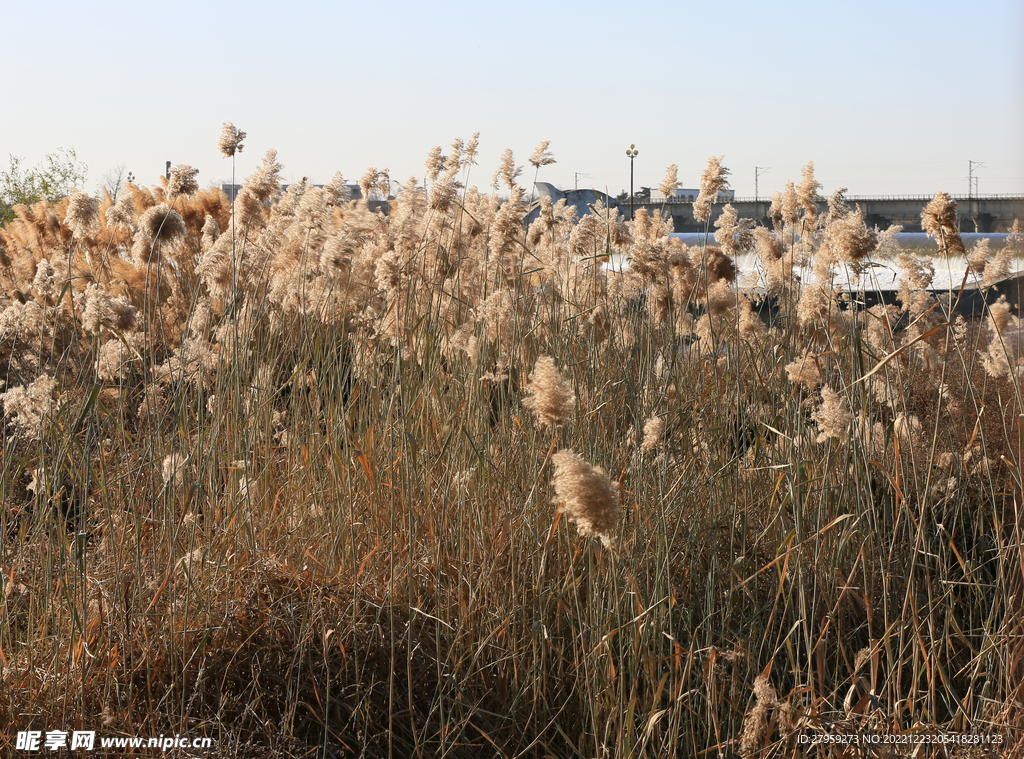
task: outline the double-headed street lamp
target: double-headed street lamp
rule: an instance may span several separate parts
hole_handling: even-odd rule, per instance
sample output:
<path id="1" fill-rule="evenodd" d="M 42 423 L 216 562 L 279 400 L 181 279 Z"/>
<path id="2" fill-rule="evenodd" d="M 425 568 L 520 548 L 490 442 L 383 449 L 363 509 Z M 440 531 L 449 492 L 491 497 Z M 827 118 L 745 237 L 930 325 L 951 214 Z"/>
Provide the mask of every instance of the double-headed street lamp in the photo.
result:
<path id="1" fill-rule="evenodd" d="M 639 151 L 635 148 L 635 144 L 631 144 L 625 153 L 630 157 L 631 165 L 630 194 L 630 220 L 632 221 L 634 217 L 633 210 L 634 199 L 633 184 L 633 179 L 634 175 L 633 168 L 633 162 Z"/>

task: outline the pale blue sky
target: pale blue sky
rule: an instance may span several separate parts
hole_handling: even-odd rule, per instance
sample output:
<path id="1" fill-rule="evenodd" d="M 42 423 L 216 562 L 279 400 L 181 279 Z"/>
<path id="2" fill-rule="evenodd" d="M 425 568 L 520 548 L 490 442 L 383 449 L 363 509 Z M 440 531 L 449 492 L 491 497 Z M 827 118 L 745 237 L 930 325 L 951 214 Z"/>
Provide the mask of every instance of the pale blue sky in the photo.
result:
<path id="1" fill-rule="evenodd" d="M 0 123 L 0 163 L 12 152 L 33 164 L 53 149 L 72 146 L 90 169 L 90 191 L 112 167 L 123 163 L 141 182 L 155 183 L 167 159 L 197 166 L 203 184 L 230 180 L 230 164 L 216 149 L 221 124 L 228 119 L 250 134 L 237 166 L 240 179 L 248 174 L 268 147 L 277 147 L 287 178 L 327 181 L 337 169 L 354 182 L 368 165 L 390 168 L 393 180 L 421 175 L 429 148 L 481 131 L 481 156 L 470 182 L 486 187 L 505 147 L 524 165 L 540 139 L 549 139 L 557 163 L 541 170 L 540 178 L 568 188 L 574 181 L 616 193 L 629 185 L 628 144 L 637 144 L 636 186 L 660 184 L 666 164 L 676 162 L 684 186 L 695 187 L 709 154 L 724 154 L 738 196 L 754 195 L 754 165 L 770 168 L 760 179 L 761 195 L 780 189 L 811 159 L 826 192 L 847 185 L 853 195 L 967 191 L 968 159 L 986 163 L 978 172 L 981 193 L 1024 193 L 1024 4 L 1020 0 L 804 2 L 648 2 L 635 7 L 607 2 L 314 2 L 178 3 L 15 3 L 5 9 L 0 65 L 5 73 Z"/>

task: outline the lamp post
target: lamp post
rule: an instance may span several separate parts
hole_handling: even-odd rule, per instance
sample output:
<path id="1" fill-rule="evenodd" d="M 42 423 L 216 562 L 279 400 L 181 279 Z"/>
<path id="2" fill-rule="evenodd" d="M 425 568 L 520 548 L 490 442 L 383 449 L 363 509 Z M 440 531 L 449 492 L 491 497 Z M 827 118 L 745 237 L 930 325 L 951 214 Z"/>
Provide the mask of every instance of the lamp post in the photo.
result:
<path id="1" fill-rule="evenodd" d="M 634 178 L 633 163 L 635 158 L 638 154 L 638 150 L 635 148 L 635 144 L 631 144 L 625 153 L 630 157 L 631 167 L 630 190 L 630 220 L 632 221 L 634 217 L 633 207 L 634 203 L 633 178 Z"/>

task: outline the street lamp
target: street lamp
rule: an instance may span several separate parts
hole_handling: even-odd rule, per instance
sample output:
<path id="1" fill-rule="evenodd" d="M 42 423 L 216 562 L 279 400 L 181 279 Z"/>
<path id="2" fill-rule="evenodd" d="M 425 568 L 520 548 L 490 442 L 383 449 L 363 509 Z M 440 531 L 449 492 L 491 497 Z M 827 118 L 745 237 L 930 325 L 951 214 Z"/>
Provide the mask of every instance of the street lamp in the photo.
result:
<path id="1" fill-rule="evenodd" d="M 633 181 L 634 174 L 633 169 L 633 163 L 635 158 L 638 154 L 638 150 L 635 148 L 635 144 L 631 144 L 625 153 L 630 157 L 631 167 L 630 192 L 630 220 L 632 221 L 634 216 L 633 209 L 634 202 Z"/>

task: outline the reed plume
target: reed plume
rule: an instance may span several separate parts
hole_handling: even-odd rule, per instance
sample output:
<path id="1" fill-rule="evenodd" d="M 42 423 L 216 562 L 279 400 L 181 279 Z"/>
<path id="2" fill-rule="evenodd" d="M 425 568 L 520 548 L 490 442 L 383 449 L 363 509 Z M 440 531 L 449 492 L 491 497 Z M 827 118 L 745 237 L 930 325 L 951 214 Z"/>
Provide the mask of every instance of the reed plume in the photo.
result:
<path id="1" fill-rule="evenodd" d="M 435 146 L 429 151 L 425 166 L 427 170 L 426 175 L 427 179 L 431 182 L 435 181 L 442 170 L 444 166 L 444 157 L 440 146 Z"/>
<path id="2" fill-rule="evenodd" d="M 0 395 L 0 402 L 3 406 L 5 416 L 10 418 L 14 428 L 23 440 L 38 440 L 45 434 L 50 422 L 50 415 L 54 405 L 53 395 L 58 383 L 53 377 L 42 375 L 26 386 L 15 387 Z"/>
<path id="3" fill-rule="evenodd" d="M 791 362 L 784 367 L 789 381 L 795 385 L 813 389 L 823 381 L 819 366 L 817 356 L 806 352 L 803 356 Z"/>
<path id="4" fill-rule="evenodd" d="M 660 445 L 664 437 L 665 425 L 664 417 L 656 416 L 648 419 L 645 423 L 643 430 L 643 439 L 641 443 L 641 451 L 644 453 L 650 453 Z"/>
<path id="5" fill-rule="evenodd" d="M 370 198 L 371 192 L 376 186 L 379 178 L 379 173 L 376 167 L 370 166 L 366 170 L 358 182 L 364 202 L 368 202 Z"/>
<path id="6" fill-rule="evenodd" d="M 668 198 L 672 196 L 674 192 L 680 185 L 678 178 L 678 168 L 676 164 L 672 163 L 667 167 L 665 176 L 659 188 L 660 191 L 664 197 Z"/>
<path id="7" fill-rule="evenodd" d="M 137 309 L 122 298 L 111 298 L 100 283 L 89 284 L 81 293 L 75 295 L 75 302 L 83 328 L 91 334 L 98 334 L 102 326 L 122 332 L 135 329 Z"/>
<path id="8" fill-rule="evenodd" d="M 821 404 L 812 414 L 812 419 L 817 425 L 819 433 L 816 439 L 817 443 L 823 443 L 832 438 L 846 440 L 846 432 L 853 418 L 844 399 L 827 385 L 821 389 Z"/>
<path id="9" fill-rule="evenodd" d="M 116 200 L 111 207 L 106 210 L 105 218 L 108 227 L 115 227 L 119 225 L 123 226 L 127 228 L 131 228 L 135 213 L 135 209 L 133 201 L 133 195 L 130 185 L 122 188 L 118 191 Z"/>
<path id="10" fill-rule="evenodd" d="M 180 164 L 171 169 L 170 176 L 167 182 L 166 192 L 169 201 L 179 196 L 190 196 L 196 193 L 199 188 L 198 183 L 195 178 L 199 170 L 187 164 Z"/>
<path id="11" fill-rule="evenodd" d="M 817 219 L 818 190 L 823 186 L 814 178 L 814 164 L 811 160 L 802 170 L 802 180 L 797 189 L 797 195 L 800 205 L 804 211 L 803 221 L 805 229 L 809 231 L 814 229 Z"/>
<path id="12" fill-rule="evenodd" d="M 554 429 L 565 424 L 572 416 L 575 400 L 575 395 L 569 382 L 558 370 L 552 357 L 546 356 L 538 359 L 529 379 L 527 398 L 523 401 L 523 405 L 532 410 L 537 423 Z"/>
<path id="13" fill-rule="evenodd" d="M 755 223 L 750 219 L 740 219 L 732 203 L 727 203 L 723 209 L 720 215 L 713 225 L 716 227 L 715 238 L 726 255 L 735 256 L 751 247 L 754 241 L 753 231 Z"/>
<path id="14" fill-rule="evenodd" d="M 162 464 L 162 478 L 165 485 L 180 485 L 184 477 L 184 470 L 185 458 L 177 453 L 171 453 L 164 458 Z"/>
<path id="15" fill-rule="evenodd" d="M 247 136 L 245 132 L 239 130 L 230 122 L 225 122 L 222 127 L 221 135 L 219 140 L 218 147 L 219 151 L 226 157 L 231 157 L 238 153 L 242 152 L 244 146 L 242 142 Z"/>
<path id="16" fill-rule="evenodd" d="M 782 194 L 780 210 L 783 221 L 787 224 L 791 225 L 795 225 L 799 218 L 799 198 L 794 183 L 788 180 L 786 186 Z"/>
<path id="17" fill-rule="evenodd" d="M 77 237 L 84 237 L 94 234 L 99 228 L 98 204 L 96 200 L 87 194 L 77 189 L 72 189 L 68 198 L 65 219 L 65 223 Z"/>
<path id="18" fill-rule="evenodd" d="M 543 166 L 550 165 L 556 163 L 555 159 L 549 148 L 550 141 L 544 140 L 539 143 L 529 161 L 531 165 L 538 169 Z"/>
<path id="19" fill-rule="evenodd" d="M 170 209 L 167 203 L 161 203 L 145 211 L 138 219 L 138 228 L 132 249 L 132 254 L 136 264 L 147 265 L 158 252 L 157 242 L 167 245 L 172 245 L 180 241 L 187 232 L 182 217 L 175 211 Z"/>
<path id="20" fill-rule="evenodd" d="M 508 190 L 513 190 L 517 188 L 516 179 L 521 173 L 522 169 L 515 166 L 512 150 L 507 148 L 502 154 L 501 163 L 494 176 L 493 185 L 496 189 L 499 185 L 499 180 Z"/>
<path id="21" fill-rule="evenodd" d="M 781 191 L 775 191 L 772 197 L 768 215 L 771 219 L 776 233 L 781 233 L 784 219 L 782 209 L 783 197 Z"/>
<path id="22" fill-rule="evenodd" d="M 561 509 L 576 526 L 579 534 L 585 537 L 599 538 L 606 547 L 612 545 L 611 534 L 622 518 L 623 514 L 620 504 L 619 485 L 609 479 L 603 468 L 593 467 L 569 450 L 562 450 L 551 456 L 555 471 L 551 482 L 556 494 L 556 503 L 562 503 Z"/>
<path id="23" fill-rule="evenodd" d="M 937 239 L 941 248 L 947 256 L 962 256 L 966 254 L 958 229 L 956 209 L 956 203 L 948 193 L 939 191 L 923 210 L 921 216 L 923 229 L 929 236 Z"/>
<path id="24" fill-rule="evenodd" d="M 478 150 L 480 132 L 476 131 L 472 136 L 468 144 L 467 144 L 464 156 L 465 165 L 476 165 L 476 158 Z"/>
<path id="25" fill-rule="evenodd" d="M 718 199 L 719 193 L 729 188 L 727 177 L 732 172 L 721 165 L 722 155 L 710 157 L 700 180 L 700 189 L 698 197 L 693 206 L 694 218 L 705 223 L 710 217 L 712 203 Z"/>

